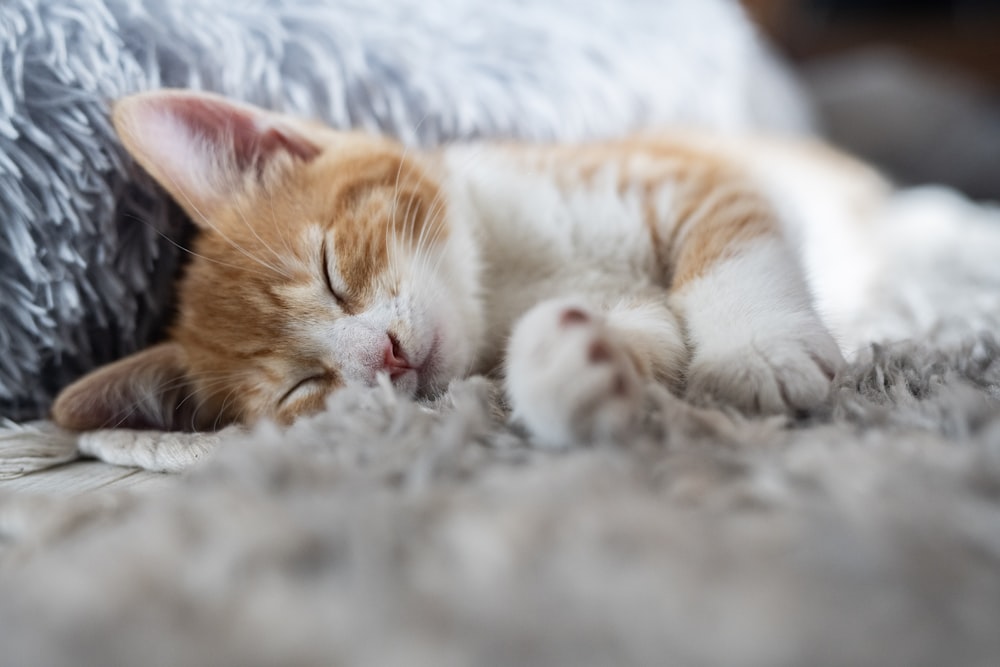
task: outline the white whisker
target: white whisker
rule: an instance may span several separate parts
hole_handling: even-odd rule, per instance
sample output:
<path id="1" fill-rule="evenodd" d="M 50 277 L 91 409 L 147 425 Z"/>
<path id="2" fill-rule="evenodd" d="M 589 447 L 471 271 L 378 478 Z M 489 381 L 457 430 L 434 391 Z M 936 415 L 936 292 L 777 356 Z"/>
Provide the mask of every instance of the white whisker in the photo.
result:
<path id="1" fill-rule="evenodd" d="M 254 227 L 246 217 L 242 208 L 238 203 L 236 207 L 236 211 L 241 220 L 261 245 L 272 254 L 279 263 L 283 263 L 285 258 L 274 250 L 258 233 Z M 279 266 L 268 263 L 273 269 L 285 278 L 291 278 L 290 274 Z M 272 208 L 272 219 L 273 217 L 273 206 Z M 275 223 L 274 227 L 279 227 Z M 270 198 L 270 193 L 267 194 Z"/>
<path id="2" fill-rule="evenodd" d="M 190 207 L 198 216 L 204 224 L 208 225 L 235 249 L 248 258 L 256 262 L 275 273 L 287 276 L 283 271 L 273 266 L 254 255 L 241 246 L 224 233 L 215 225 L 211 221 L 194 203 L 178 185 L 175 180 L 169 177 L 174 186 L 174 190 L 180 193 L 186 202 Z"/>
<path id="3" fill-rule="evenodd" d="M 206 261 L 223 266 L 243 271 L 249 270 L 253 273 L 270 278 L 270 275 L 259 271 L 255 271 L 231 264 L 203 255 L 183 246 L 172 239 L 153 225 L 137 216 L 129 216 L 145 224 L 167 241 L 179 249 L 193 256 Z"/>

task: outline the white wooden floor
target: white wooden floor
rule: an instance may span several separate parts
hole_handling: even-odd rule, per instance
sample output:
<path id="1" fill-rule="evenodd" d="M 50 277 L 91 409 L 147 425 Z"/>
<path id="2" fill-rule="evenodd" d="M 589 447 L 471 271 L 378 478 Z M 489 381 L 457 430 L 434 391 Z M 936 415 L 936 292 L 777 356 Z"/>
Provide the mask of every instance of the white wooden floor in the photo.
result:
<path id="1" fill-rule="evenodd" d="M 125 468 L 91 460 L 72 462 L 10 480 L 0 480 L 0 490 L 10 492 L 19 491 L 60 495 L 76 495 L 101 489 L 118 488 L 128 488 L 132 490 L 144 490 L 164 487 L 175 479 L 175 475 L 157 473 L 131 468 Z"/>

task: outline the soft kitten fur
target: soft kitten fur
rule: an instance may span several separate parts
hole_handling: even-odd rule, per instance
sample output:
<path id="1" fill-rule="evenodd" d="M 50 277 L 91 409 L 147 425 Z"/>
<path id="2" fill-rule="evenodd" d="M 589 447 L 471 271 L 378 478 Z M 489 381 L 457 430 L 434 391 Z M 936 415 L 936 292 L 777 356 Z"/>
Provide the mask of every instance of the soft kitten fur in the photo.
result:
<path id="1" fill-rule="evenodd" d="M 768 165 L 746 167 L 755 145 L 686 136 L 639 139 L 578 146 L 470 145 L 417 153 L 385 138 L 342 132 L 201 93 L 163 91 L 132 96 L 114 106 L 114 123 L 128 150 L 183 206 L 201 230 L 179 289 L 179 314 L 168 341 L 96 371 L 64 390 L 52 410 L 56 422 L 71 429 L 110 427 L 201 429 L 268 418 L 284 423 L 322 408 L 328 394 L 348 382 L 371 384 L 384 372 L 400 392 L 432 396 L 455 378 L 500 369 L 516 416 L 546 445 L 620 436 L 641 414 L 643 383 L 656 380 L 693 398 L 722 401 L 752 413 L 798 412 L 823 402 L 842 353 L 817 314 L 782 218 L 795 217 L 794 205 L 778 209 L 768 195 Z M 767 155 L 823 153 L 822 148 L 766 148 Z"/>

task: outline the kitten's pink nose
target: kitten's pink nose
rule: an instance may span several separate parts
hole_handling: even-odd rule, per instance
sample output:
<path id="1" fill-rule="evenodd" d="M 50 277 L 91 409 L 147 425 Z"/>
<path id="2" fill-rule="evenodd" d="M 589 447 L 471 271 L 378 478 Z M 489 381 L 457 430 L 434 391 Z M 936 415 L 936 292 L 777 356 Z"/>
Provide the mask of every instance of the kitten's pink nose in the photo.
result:
<path id="1" fill-rule="evenodd" d="M 387 371 L 391 378 L 394 379 L 412 369 L 396 337 L 391 333 L 387 333 L 387 337 L 384 349 L 383 370 Z"/>

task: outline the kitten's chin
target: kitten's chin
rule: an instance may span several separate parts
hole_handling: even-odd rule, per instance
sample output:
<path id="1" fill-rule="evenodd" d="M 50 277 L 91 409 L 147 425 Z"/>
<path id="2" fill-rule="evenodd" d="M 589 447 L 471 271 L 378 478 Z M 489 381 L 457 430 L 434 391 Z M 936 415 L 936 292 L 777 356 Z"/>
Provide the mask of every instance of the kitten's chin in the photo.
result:
<path id="1" fill-rule="evenodd" d="M 414 369 L 392 380 L 393 386 L 397 392 L 419 399 L 427 399 L 436 397 L 446 389 L 450 378 L 440 377 L 432 373 L 423 373 Z"/>
<path id="2" fill-rule="evenodd" d="M 430 346 L 424 358 L 416 370 L 417 384 L 415 394 L 421 398 L 429 398 L 441 393 L 447 386 L 448 381 L 452 378 L 443 377 L 442 366 L 442 351 L 441 344 L 442 338 L 440 333 L 435 333 Z"/>
<path id="3" fill-rule="evenodd" d="M 426 354 L 416 370 L 416 382 L 415 395 L 420 398 L 434 398 L 446 390 L 451 380 L 458 378 L 469 366 L 469 344 L 461 331 L 455 331 L 454 327 L 436 332 Z"/>

